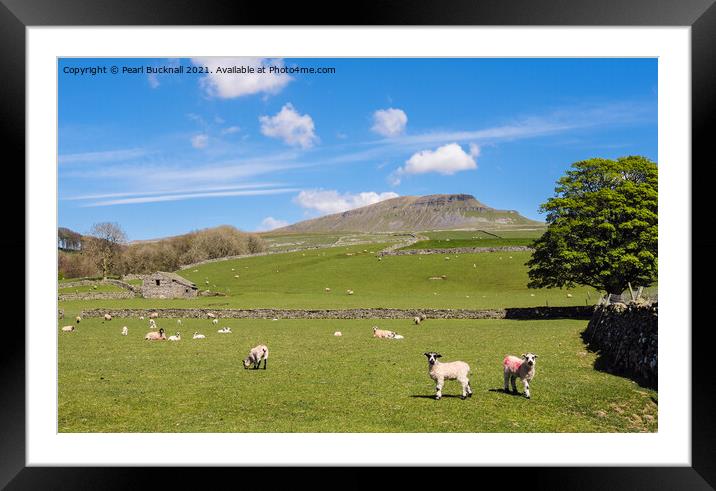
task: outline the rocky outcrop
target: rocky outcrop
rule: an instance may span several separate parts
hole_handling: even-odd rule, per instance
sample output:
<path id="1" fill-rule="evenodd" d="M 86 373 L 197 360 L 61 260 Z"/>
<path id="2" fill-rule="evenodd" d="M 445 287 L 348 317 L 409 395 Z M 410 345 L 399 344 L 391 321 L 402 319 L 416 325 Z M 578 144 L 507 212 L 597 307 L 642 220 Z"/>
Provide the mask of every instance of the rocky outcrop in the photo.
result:
<path id="1" fill-rule="evenodd" d="M 596 307 L 594 314 L 582 336 L 589 349 L 598 353 L 599 357 L 595 363 L 595 367 L 613 373 L 628 376 L 649 387 L 657 387 L 658 381 L 658 302 L 637 301 L 628 303 L 614 303 L 609 305 Z"/>

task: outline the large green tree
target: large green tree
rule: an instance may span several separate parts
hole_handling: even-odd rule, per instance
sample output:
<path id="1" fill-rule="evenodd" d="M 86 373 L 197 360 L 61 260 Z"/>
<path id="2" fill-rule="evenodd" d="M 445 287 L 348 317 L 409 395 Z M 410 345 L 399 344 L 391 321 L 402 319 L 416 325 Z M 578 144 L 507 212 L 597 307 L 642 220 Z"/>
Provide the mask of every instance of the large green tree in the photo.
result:
<path id="1" fill-rule="evenodd" d="M 657 280 L 658 262 L 658 175 L 657 164 L 642 156 L 630 156 L 612 160 L 596 158 L 575 163 L 557 183 L 554 196 L 541 206 L 540 210 L 545 213 L 548 227 L 544 235 L 535 241 L 535 250 L 528 264 L 529 268 L 529 288 L 556 287 L 572 287 L 578 284 L 587 285 L 608 293 L 619 294 L 625 290 L 630 282 L 632 286 L 649 286 Z"/>

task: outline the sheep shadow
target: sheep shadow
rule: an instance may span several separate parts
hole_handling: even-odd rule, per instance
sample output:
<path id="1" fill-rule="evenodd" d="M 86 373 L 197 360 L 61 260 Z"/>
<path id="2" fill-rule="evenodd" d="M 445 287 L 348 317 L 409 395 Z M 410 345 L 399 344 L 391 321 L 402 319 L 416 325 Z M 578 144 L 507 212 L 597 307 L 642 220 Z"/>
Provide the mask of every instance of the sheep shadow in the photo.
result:
<path id="1" fill-rule="evenodd" d="M 524 394 L 518 391 L 519 392 L 506 391 L 502 388 L 494 388 L 492 389 L 488 389 L 489 392 L 494 392 L 512 396 L 515 397 L 522 397 L 525 395 Z"/>
<path id="2" fill-rule="evenodd" d="M 435 400 L 435 395 L 433 394 L 431 395 L 412 395 L 409 397 L 414 398 L 432 399 Z M 449 394 L 444 394 L 443 393 L 442 398 L 461 398 L 461 395 Z"/>

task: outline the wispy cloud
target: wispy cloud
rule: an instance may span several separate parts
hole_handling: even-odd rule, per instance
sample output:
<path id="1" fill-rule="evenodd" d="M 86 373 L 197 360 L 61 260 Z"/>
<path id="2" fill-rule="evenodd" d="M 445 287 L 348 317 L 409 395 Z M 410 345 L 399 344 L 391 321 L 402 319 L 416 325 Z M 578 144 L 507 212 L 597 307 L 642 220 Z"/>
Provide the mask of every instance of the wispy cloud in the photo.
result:
<path id="1" fill-rule="evenodd" d="M 145 156 L 148 152 L 144 149 L 140 148 L 132 148 L 130 149 L 124 149 L 93 152 L 88 152 L 60 155 L 58 158 L 58 164 L 85 163 L 99 163 L 125 161 L 134 159 Z"/>
<path id="2" fill-rule="evenodd" d="M 205 192 L 225 191 L 277 187 L 284 186 L 284 183 L 272 182 L 258 182 L 256 183 L 249 183 L 236 185 L 213 187 L 200 187 L 165 189 L 146 190 L 138 192 L 118 192 L 112 193 L 90 194 L 62 197 L 61 200 L 66 201 L 72 201 L 91 200 L 113 198 L 121 198 L 141 196 Z"/>
<path id="3" fill-rule="evenodd" d="M 245 196 L 268 195 L 297 192 L 298 188 L 277 188 L 275 189 L 245 190 L 235 191 L 225 191 L 161 195 L 147 196 L 131 198 L 127 198 L 99 201 L 83 205 L 82 207 L 96 207 L 147 203 L 175 201 L 204 198 L 214 198 L 238 196 Z"/>

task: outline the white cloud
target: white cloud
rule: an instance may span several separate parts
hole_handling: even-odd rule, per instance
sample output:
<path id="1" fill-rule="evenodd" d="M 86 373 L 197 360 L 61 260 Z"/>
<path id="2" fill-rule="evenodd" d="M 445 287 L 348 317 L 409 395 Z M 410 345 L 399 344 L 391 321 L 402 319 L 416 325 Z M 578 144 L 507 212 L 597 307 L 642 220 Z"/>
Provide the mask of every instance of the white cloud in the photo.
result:
<path id="1" fill-rule="evenodd" d="M 403 133 L 407 123 L 407 116 L 405 112 L 399 109 L 390 108 L 375 111 L 373 115 L 374 124 L 371 129 L 375 132 L 386 137 L 394 137 Z"/>
<path id="2" fill-rule="evenodd" d="M 204 134 L 196 134 L 198 135 L 194 135 L 191 139 L 191 143 L 193 147 L 198 149 L 205 148 L 208 144 L 208 135 Z"/>
<path id="3" fill-rule="evenodd" d="M 289 222 L 282 220 L 274 218 L 270 216 L 263 219 L 257 231 L 268 231 L 284 227 L 289 225 Z"/>
<path id="4" fill-rule="evenodd" d="M 477 158 L 479 156 L 480 152 L 480 147 L 476 144 L 472 143 L 470 144 L 469 145 L 469 153 L 473 158 Z"/>
<path id="5" fill-rule="evenodd" d="M 261 124 L 261 132 L 266 136 L 282 139 L 286 144 L 303 148 L 310 148 L 318 139 L 315 133 L 315 127 L 312 118 L 307 114 L 301 115 L 296 111 L 291 103 L 287 103 L 282 107 L 281 111 L 274 116 L 260 116 L 259 120 Z"/>
<path id="6" fill-rule="evenodd" d="M 436 150 L 425 150 L 415 153 L 411 158 L 406 161 L 406 165 L 400 169 L 400 172 L 406 174 L 419 174 L 433 172 L 445 175 L 451 175 L 459 171 L 476 169 L 477 165 L 472 152 L 479 152 L 477 145 L 471 148 L 471 154 L 467 154 L 458 143 L 451 143 L 437 148 Z"/>
<path id="7" fill-rule="evenodd" d="M 302 207 L 308 209 L 315 210 L 323 214 L 328 214 L 337 213 L 365 206 L 389 199 L 398 197 L 399 195 L 393 192 L 375 193 L 377 192 L 345 193 L 341 194 L 334 190 L 325 190 L 315 189 L 301 191 L 294 201 Z"/>
<path id="8" fill-rule="evenodd" d="M 281 91 L 293 78 L 285 74 L 268 73 L 271 66 L 283 66 L 282 60 L 275 60 L 260 58 L 236 57 L 231 58 L 213 57 L 192 58 L 192 63 L 198 66 L 206 66 L 212 73 L 200 79 L 200 84 L 209 97 L 234 98 L 260 93 L 275 94 Z M 218 67 L 229 68 L 240 67 L 265 68 L 266 73 L 218 73 Z"/>
<path id="9" fill-rule="evenodd" d="M 296 188 L 279 188 L 277 189 L 245 190 L 246 191 L 230 191 L 191 193 L 164 195 L 158 195 L 130 198 L 108 200 L 95 202 L 84 205 L 81 207 L 95 207 L 121 205 L 175 201 L 204 198 L 213 198 L 241 196 L 271 195 L 284 193 L 295 192 Z"/>
<path id="10" fill-rule="evenodd" d="M 226 128 L 221 131 L 221 134 L 224 135 L 232 134 L 236 133 L 240 131 L 240 127 L 236 126 L 233 126 Z"/>

